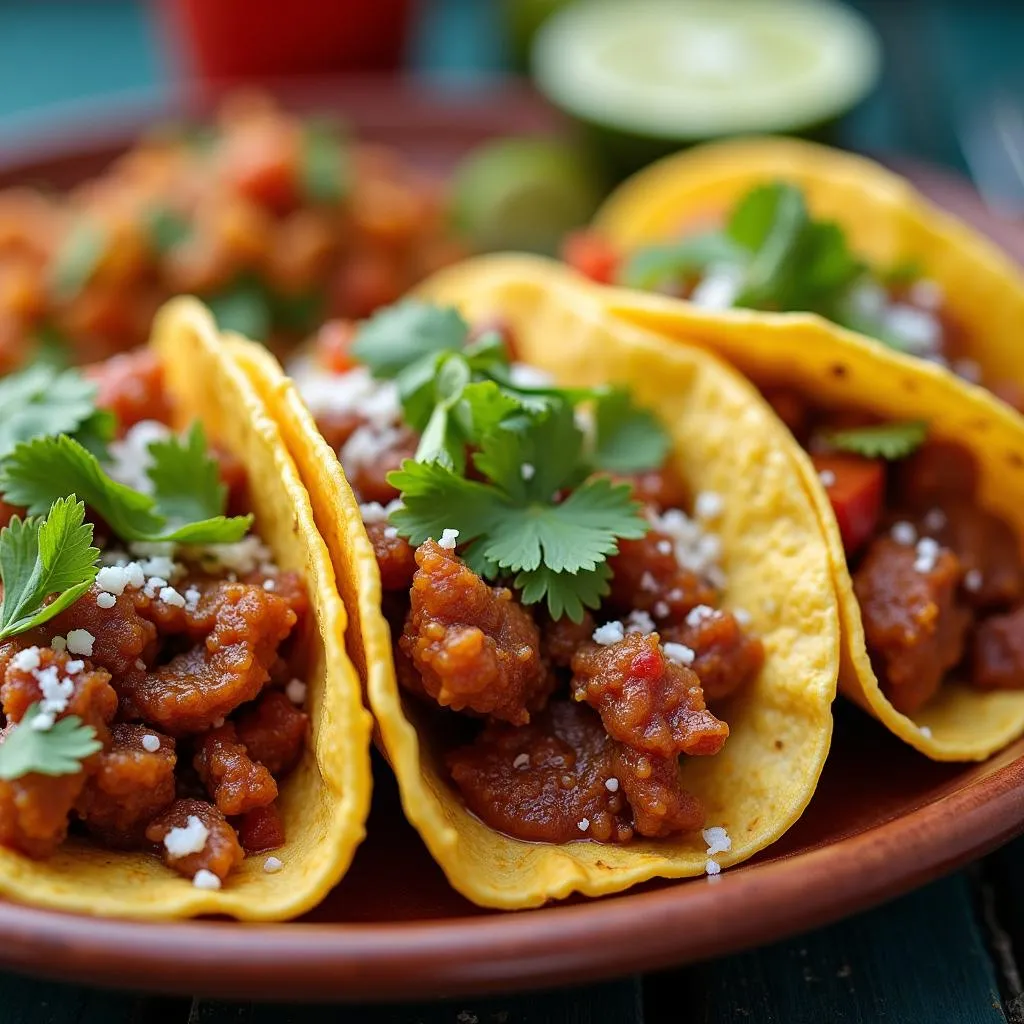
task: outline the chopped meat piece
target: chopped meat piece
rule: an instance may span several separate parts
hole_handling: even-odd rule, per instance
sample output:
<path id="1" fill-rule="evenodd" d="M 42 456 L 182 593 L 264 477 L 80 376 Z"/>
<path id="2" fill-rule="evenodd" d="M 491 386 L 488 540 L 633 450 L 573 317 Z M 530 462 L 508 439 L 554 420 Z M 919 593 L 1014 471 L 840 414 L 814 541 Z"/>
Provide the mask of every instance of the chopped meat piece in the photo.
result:
<path id="1" fill-rule="evenodd" d="M 238 833 L 241 844 L 247 854 L 261 852 L 279 848 L 285 844 L 285 831 L 275 802 L 263 807 L 255 808 L 244 815 L 238 825 Z"/>
<path id="2" fill-rule="evenodd" d="M 213 625 L 205 640 L 132 683 L 126 694 L 141 717 L 174 736 L 206 730 L 241 704 L 254 699 L 267 682 L 280 645 L 295 625 L 296 615 L 285 600 L 259 586 L 240 583 L 222 583 L 202 595 L 198 617 L 210 619 Z"/>
<path id="3" fill-rule="evenodd" d="M 229 816 L 243 814 L 257 807 L 265 806 L 276 799 L 278 792 L 276 782 L 267 767 L 253 760 L 243 744 L 239 742 L 234 724 L 229 722 L 204 734 L 196 740 L 193 765 L 220 811 Z"/>
<path id="4" fill-rule="evenodd" d="M 860 606 L 867 646 L 884 691 L 897 710 L 908 715 L 921 707 L 937 690 L 946 671 L 961 661 L 970 614 L 954 602 L 961 570 L 955 554 L 941 548 L 930 567 L 920 565 L 916 548 L 883 536 L 873 541 L 852 580 Z"/>
<path id="5" fill-rule="evenodd" d="M 540 654 L 538 629 L 531 616 L 506 588 L 489 586 L 450 551 L 429 540 L 416 550 L 417 568 L 410 593 L 411 607 L 398 645 L 418 669 L 426 692 L 441 705 L 457 711 L 468 710 L 521 725 L 529 721 L 531 713 L 542 708 L 553 686 L 553 678 Z"/>
<path id="6" fill-rule="evenodd" d="M 703 826 L 705 814 L 701 801 L 682 787 L 681 770 L 678 760 L 654 757 L 622 744 L 615 744 L 612 766 L 624 794 L 633 811 L 633 825 L 636 832 L 646 837 L 662 837 L 676 833 L 695 831 Z"/>
<path id="7" fill-rule="evenodd" d="M 983 689 L 1024 689 L 1024 606 L 1008 614 L 991 617 L 976 627 L 974 638 L 972 684 Z"/>
<path id="8" fill-rule="evenodd" d="M 606 783 L 613 778 L 612 745 L 597 716 L 587 708 L 564 701 L 553 701 L 526 725 L 516 727 L 491 721 L 473 743 L 448 753 L 447 762 L 453 779 L 471 811 L 493 828 L 523 840 L 560 843 L 583 838 L 623 842 L 632 837 L 628 810 L 622 792 L 612 792 Z"/>
<path id="9" fill-rule="evenodd" d="M 929 441 L 899 465 L 897 477 L 898 491 L 902 502 L 912 509 L 924 511 L 932 507 L 974 495 L 977 489 L 978 475 L 977 465 L 972 452 L 957 443 L 941 441 Z"/>
<path id="10" fill-rule="evenodd" d="M 547 620 L 542 627 L 541 636 L 541 651 L 551 664 L 563 668 L 568 668 L 576 651 L 582 646 L 590 642 L 595 628 L 594 619 L 590 612 L 585 612 L 581 623 L 575 623 L 567 617 L 556 620 Z"/>
<path id="11" fill-rule="evenodd" d="M 52 854 L 66 836 L 69 815 L 100 755 L 96 753 L 84 761 L 80 771 L 62 776 L 49 776 L 33 773 L 11 780 L 0 780 L 0 845 L 17 850 L 31 857 L 42 858 Z M 117 710 L 117 698 L 109 683 L 109 674 L 101 669 L 93 669 L 87 665 L 78 672 L 68 675 L 65 670 L 72 657 L 45 648 L 39 650 L 38 672 L 56 671 L 58 680 L 70 679 L 73 684 L 66 709 L 56 717 L 76 715 L 95 729 L 100 741 L 109 739 L 108 724 Z M 8 658 L 0 694 L 9 729 L 21 720 L 28 708 L 43 697 L 39 681 L 33 671 L 19 668 Z"/>
<path id="12" fill-rule="evenodd" d="M 334 411 L 326 410 L 319 413 L 316 420 L 318 429 L 330 447 L 337 451 L 341 449 L 355 431 L 364 421 L 359 414 L 353 411 Z"/>
<path id="13" fill-rule="evenodd" d="M 656 634 L 627 634 L 623 640 L 604 646 L 591 643 L 578 651 L 572 662 L 573 678 L 571 684 L 574 699 L 587 702 L 598 710 L 608 734 L 620 742 L 656 757 L 672 758 L 680 754 L 709 755 L 719 752 L 729 733 L 729 727 L 706 709 L 699 679 L 693 671 L 666 659 Z"/>
<path id="14" fill-rule="evenodd" d="M 245 747 L 250 757 L 266 767 L 275 778 L 279 778 L 293 768 L 300 758 L 308 734 L 309 716 L 301 710 L 280 690 L 265 691 L 255 705 L 240 714 L 235 723 L 238 739 Z"/>
<path id="15" fill-rule="evenodd" d="M 664 629 L 661 634 L 663 642 L 681 643 L 695 652 L 695 659 L 689 667 L 698 676 L 706 701 L 722 700 L 748 684 L 756 677 L 764 662 L 764 650 L 760 639 L 747 634 L 731 611 L 717 610 L 710 614 L 691 616 L 692 624 L 688 621 Z"/>
<path id="16" fill-rule="evenodd" d="M 665 534 L 653 529 L 640 539 L 619 541 L 619 553 L 607 562 L 613 573 L 609 603 L 623 615 L 635 610 L 646 611 L 661 623 L 674 623 L 682 620 L 690 610 L 698 605 L 717 603 L 718 595 L 710 583 L 695 573 L 679 565 L 671 539 Z"/>
<path id="17" fill-rule="evenodd" d="M 388 535 L 394 529 L 385 522 L 366 523 L 366 530 L 373 547 L 381 577 L 381 584 L 384 590 L 408 590 L 416 569 L 415 552 L 406 539 L 396 535 Z"/>
<path id="18" fill-rule="evenodd" d="M 157 353 L 142 347 L 134 352 L 116 355 L 103 362 L 83 368 L 84 375 L 97 384 L 96 405 L 114 412 L 118 419 L 118 426 L 122 433 L 142 420 L 157 420 L 165 423 L 170 422 L 171 412 L 163 382 L 163 371 Z"/>
<path id="19" fill-rule="evenodd" d="M 175 799 L 175 767 L 177 759 L 174 739 L 138 724 L 116 724 L 111 727 L 111 747 L 97 755 L 97 764 L 74 808 L 87 827 L 107 845 L 122 848 L 145 846 L 145 829 L 149 822 Z M 143 743 L 144 737 L 149 737 L 148 743 L 160 742 L 154 751 Z"/>
<path id="20" fill-rule="evenodd" d="M 410 431 L 404 431 L 393 447 L 383 452 L 371 461 L 361 461 L 347 475 L 352 486 L 362 503 L 377 502 L 384 506 L 400 496 L 398 490 L 385 479 L 389 473 L 400 468 L 402 462 L 414 457 L 418 444 L 418 438 Z"/>
<path id="21" fill-rule="evenodd" d="M 146 837 L 149 842 L 160 845 L 160 852 L 166 865 L 191 879 L 201 870 L 210 871 L 223 881 L 245 855 L 234 830 L 218 809 L 208 802 L 197 800 L 179 799 L 152 821 L 146 830 Z M 189 827 L 189 817 L 196 817 L 208 833 L 203 847 L 196 852 L 174 857 L 163 842 L 172 829 Z"/>

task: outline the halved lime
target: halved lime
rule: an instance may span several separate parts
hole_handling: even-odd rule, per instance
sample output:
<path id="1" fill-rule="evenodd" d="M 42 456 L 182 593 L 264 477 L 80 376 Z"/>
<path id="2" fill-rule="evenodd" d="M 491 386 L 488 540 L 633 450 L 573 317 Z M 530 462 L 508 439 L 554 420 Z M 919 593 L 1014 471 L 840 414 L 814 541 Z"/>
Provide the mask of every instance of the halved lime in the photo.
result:
<path id="1" fill-rule="evenodd" d="M 456 224 L 478 250 L 515 249 L 553 254 L 565 231 L 586 224 L 602 197 L 600 182 L 584 155 L 572 144 L 553 138 L 501 138 L 486 144 L 469 155 L 456 171 L 452 185 L 451 202 Z"/>
<path id="2" fill-rule="evenodd" d="M 587 122 L 642 137 L 685 142 L 729 134 L 801 130 L 830 121 L 860 100 L 878 79 L 881 47 L 872 28 L 858 13 L 828 0 L 588 0 L 563 9 L 544 23 L 533 44 L 533 69 L 538 85 L 554 103 Z"/>

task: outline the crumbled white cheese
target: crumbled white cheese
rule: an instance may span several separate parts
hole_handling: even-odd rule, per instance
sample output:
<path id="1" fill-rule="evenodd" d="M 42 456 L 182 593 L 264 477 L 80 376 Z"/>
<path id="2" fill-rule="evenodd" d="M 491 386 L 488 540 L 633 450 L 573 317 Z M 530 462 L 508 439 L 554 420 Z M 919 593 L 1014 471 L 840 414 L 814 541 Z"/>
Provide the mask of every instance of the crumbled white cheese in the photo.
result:
<path id="1" fill-rule="evenodd" d="M 749 612 L 742 608 L 733 609 L 733 616 L 739 624 L 744 627 L 748 626 L 751 622 L 752 618 Z"/>
<path id="2" fill-rule="evenodd" d="M 656 546 L 659 553 L 666 555 L 672 554 L 673 550 L 672 542 L 666 539 L 658 541 Z"/>
<path id="3" fill-rule="evenodd" d="M 195 586 L 190 586 L 184 593 L 185 604 L 184 607 L 187 612 L 195 612 L 198 606 L 199 601 L 201 597 L 201 593 Z"/>
<path id="4" fill-rule="evenodd" d="M 961 358 L 953 361 L 951 367 L 954 373 L 961 378 L 971 383 L 977 384 L 981 382 L 983 374 L 980 364 L 975 360 L 968 358 Z"/>
<path id="5" fill-rule="evenodd" d="M 519 769 L 529 767 L 530 763 L 530 758 L 529 754 L 522 752 L 515 757 L 512 763 L 514 768 Z"/>
<path id="6" fill-rule="evenodd" d="M 264 590 L 268 592 L 274 592 L 276 589 L 276 580 L 272 578 L 269 578 L 264 581 L 262 585 Z"/>
<path id="7" fill-rule="evenodd" d="M 605 781 L 605 786 L 608 791 L 614 793 L 618 791 L 620 786 L 619 779 L 612 777 Z"/>
<path id="8" fill-rule="evenodd" d="M 932 738 L 933 734 L 931 729 L 927 726 L 922 726 L 918 728 L 922 735 L 927 738 Z"/>
<path id="9" fill-rule="evenodd" d="M 671 542 L 671 548 L 680 566 L 705 577 L 718 587 L 725 584 L 724 576 L 718 564 L 721 554 L 721 542 L 716 534 L 705 531 L 702 526 L 679 509 L 669 509 L 660 514 L 649 512 L 648 516 L 654 529 L 667 535 Z"/>
<path id="10" fill-rule="evenodd" d="M 941 308 L 944 300 L 944 292 L 942 286 L 936 281 L 925 278 L 920 278 L 912 283 L 908 291 L 908 297 L 914 305 L 933 312 Z"/>
<path id="11" fill-rule="evenodd" d="M 398 538 L 398 529 L 393 526 L 387 526 L 383 532 L 385 539 L 392 540 Z"/>
<path id="12" fill-rule="evenodd" d="M 819 471 L 818 476 L 823 487 L 830 488 L 836 484 L 836 475 L 832 470 L 824 469 Z"/>
<path id="13" fill-rule="evenodd" d="M 96 584 L 103 591 L 112 595 L 121 595 L 128 586 L 141 590 L 145 582 L 145 575 L 140 565 L 133 561 L 122 565 L 105 566 L 98 571 L 96 578 Z"/>
<path id="14" fill-rule="evenodd" d="M 671 607 L 665 600 L 660 600 L 653 605 L 652 610 L 655 617 L 663 619 L 668 617 L 671 613 Z"/>
<path id="15" fill-rule="evenodd" d="M 92 656 L 95 637 L 88 630 L 82 629 L 73 629 L 68 632 L 66 639 L 67 650 L 71 653 L 88 657 Z"/>
<path id="16" fill-rule="evenodd" d="M 396 427 L 377 428 L 370 424 L 363 424 L 354 431 L 340 450 L 339 459 L 345 472 L 351 477 L 367 466 L 373 465 L 387 452 L 395 448 L 402 441 L 403 433 Z"/>
<path id="17" fill-rule="evenodd" d="M 936 540 L 926 537 L 918 541 L 915 550 L 915 560 L 913 566 L 914 570 L 919 573 L 928 573 L 934 570 L 941 548 Z"/>
<path id="18" fill-rule="evenodd" d="M 509 366 L 509 377 L 513 384 L 520 387 L 548 387 L 554 384 L 554 377 L 549 373 L 531 365 L 516 362 Z"/>
<path id="19" fill-rule="evenodd" d="M 625 633 L 634 633 L 649 634 L 654 632 L 656 628 L 654 621 L 646 611 L 640 610 L 633 610 L 628 616 L 626 620 L 625 629 Z"/>
<path id="20" fill-rule="evenodd" d="M 166 604 L 173 607 L 186 608 L 186 599 L 174 588 L 170 586 L 163 586 L 159 592 L 159 599 Z"/>
<path id="21" fill-rule="evenodd" d="M 732 307 L 742 287 L 742 271 L 731 265 L 711 266 L 708 272 L 693 290 L 689 298 L 690 302 L 703 308 L 719 310 Z"/>
<path id="22" fill-rule="evenodd" d="M 282 870 L 284 865 L 282 861 L 277 856 L 270 856 L 265 859 L 263 866 L 263 871 L 269 874 L 276 873 Z"/>
<path id="23" fill-rule="evenodd" d="M 392 512 L 399 510 L 403 507 L 402 499 L 394 499 L 386 505 L 376 502 L 371 502 L 359 505 L 363 522 L 368 524 L 386 522 Z"/>
<path id="24" fill-rule="evenodd" d="M 304 704 L 307 696 L 307 684 L 297 678 L 293 678 L 288 683 L 285 688 L 286 695 L 293 704 L 300 706 Z"/>
<path id="25" fill-rule="evenodd" d="M 455 529 L 444 529 L 438 544 L 442 548 L 449 550 L 454 550 L 457 545 L 457 541 L 459 534 L 459 530 Z"/>
<path id="26" fill-rule="evenodd" d="M 942 326 L 937 317 L 930 312 L 902 303 L 893 303 L 883 312 L 882 323 L 888 333 L 895 336 L 902 344 L 906 351 L 916 355 L 923 356 L 935 353 L 942 347 Z"/>
<path id="27" fill-rule="evenodd" d="M 219 890 L 222 884 L 220 878 L 212 872 L 206 869 L 201 869 L 193 876 L 193 885 L 197 888 L 207 890 Z"/>
<path id="28" fill-rule="evenodd" d="M 611 621 L 597 628 L 592 635 L 593 641 L 600 645 L 607 646 L 619 642 L 624 638 L 625 632 L 621 621 Z"/>
<path id="29" fill-rule="evenodd" d="M 693 608 L 687 613 L 685 623 L 692 628 L 698 626 L 701 622 L 714 617 L 719 613 L 716 609 L 704 604 L 699 604 Z"/>
<path id="30" fill-rule="evenodd" d="M 74 675 L 79 673 L 84 669 L 85 663 L 81 660 L 69 660 L 65 666 L 65 673 L 68 675 Z"/>
<path id="31" fill-rule="evenodd" d="M 718 862 L 713 859 L 708 858 L 705 865 L 705 871 L 708 876 L 716 876 L 720 874 L 721 868 Z"/>
<path id="32" fill-rule="evenodd" d="M 582 832 L 586 832 L 590 826 L 590 820 L 584 816 L 577 824 L 578 829 Z"/>
<path id="33" fill-rule="evenodd" d="M 975 593 L 981 589 L 984 581 L 982 572 L 976 568 L 967 571 L 963 578 L 963 583 L 964 587 L 968 592 Z"/>
<path id="34" fill-rule="evenodd" d="M 940 508 L 936 507 L 929 510 L 923 520 L 924 527 L 931 532 L 937 532 L 942 530 L 947 524 L 947 517 L 944 511 Z"/>
<path id="35" fill-rule="evenodd" d="M 664 656 L 671 662 L 685 666 L 691 665 L 694 661 L 696 656 L 694 650 L 683 644 L 670 642 L 663 645 Z"/>
<path id="36" fill-rule="evenodd" d="M 147 580 L 142 592 L 148 597 L 152 599 L 156 599 L 161 590 L 168 586 L 168 582 L 166 578 L 155 576 L 150 576 Z"/>
<path id="37" fill-rule="evenodd" d="M 725 509 L 725 501 L 720 493 L 712 491 L 702 491 L 697 494 L 694 504 L 694 511 L 698 518 L 710 520 L 718 518 Z"/>
<path id="38" fill-rule="evenodd" d="M 143 420 L 130 428 L 122 439 L 109 443 L 110 460 L 105 469 L 111 478 L 142 493 L 153 494 L 154 486 L 147 472 L 153 466 L 153 458 L 148 447 L 155 442 L 165 440 L 172 434 L 168 426 L 153 420 Z"/>
<path id="39" fill-rule="evenodd" d="M 650 571 L 645 570 L 640 579 L 640 590 L 650 593 L 656 593 L 658 590 L 658 583 Z"/>
<path id="40" fill-rule="evenodd" d="M 59 653 L 64 653 L 67 649 L 67 641 L 64 637 L 56 636 L 52 638 L 49 646 L 55 651 Z"/>
<path id="41" fill-rule="evenodd" d="M 54 713 L 40 712 L 30 722 L 30 728 L 34 731 L 49 731 L 55 723 L 56 719 Z"/>
<path id="42" fill-rule="evenodd" d="M 178 859 L 192 854 L 201 852 L 205 847 L 209 836 L 209 830 L 197 816 L 189 815 L 185 826 L 171 828 L 164 837 L 163 842 L 170 859 Z"/>
<path id="43" fill-rule="evenodd" d="M 142 735 L 141 742 L 143 747 L 147 752 L 154 753 L 158 751 L 161 746 L 161 742 L 158 736 L 149 733 Z"/>
<path id="44" fill-rule="evenodd" d="M 96 597 L 96 603 L 99 608 L 106 610 L 113 608 L 117 604 L 117 599 L 114 594 L 102 590 Z"/>
<path id="45" fill-rule="evenodd" d="M 243 575 L 259 570 L 271 573 L 277 570 L 272 561 L 272 553 L 257 535 L 250 535 L 237 542 L 228 544 L 214 544 L 194 549 L 190 552 L 204 567 L 211 571 L 232 572 Z"/>
<path id="46" fill-rule="evenodd" d="M 526 481 L 533 479 L 535 472 L 535 466 L 529 463 L 523 463 L 520 468 L 520 473 L 523 480 Z"/>
<path id="47" fill-rule="evenodd" d="M 32 646 L 19 651 L 11 660 L 11 665 L 15 668 L 22 671 L 29 672 L 39 668 L 40 662 L 40 648 L 37 646 Z"/>
<path id="48" fill-rule="evenodd" d="M 141 658 L 136 660 L 134 664 L 136 669 L 141 671 L 145 671 L 147 667 L 145 662 Z"/>
<path id="49" fill-rule="evenodd" d="M 725 828 L 720 826 L 715 826 L 702 830 L 702 837 L 707 846 L 706 854 L 709 858 L 721 853 L 730 851 L 732 844 L 731 838 Z"/>
<path id="50" fill-rule="evenodd" d="M 902 545 L 909 546 L 915 544 L 917 540 L 917 532 L 913 524 L 906 521 L 899 521 L 892 525 L 890 532 L 890 536 L 898 543 Z"/>

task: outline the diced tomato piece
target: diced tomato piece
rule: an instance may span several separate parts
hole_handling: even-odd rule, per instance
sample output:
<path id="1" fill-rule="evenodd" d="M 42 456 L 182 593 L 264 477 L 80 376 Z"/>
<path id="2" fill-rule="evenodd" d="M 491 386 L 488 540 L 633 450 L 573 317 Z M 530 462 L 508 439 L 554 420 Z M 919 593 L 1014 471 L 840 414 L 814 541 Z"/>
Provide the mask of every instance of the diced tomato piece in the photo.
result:
<path id="1" fill-rule="evenodd" d="M 882 513 L 885 472 L 883 462 L 845 454 L 812 455 L 812 461 L 821 478 L 832 505 L 847 555 L 855 552 L 874 532 Z"/>
<path id="2" fill-rule="evenodd" d="M 83 374 L 97 385 L 96 403 L 99 407 L 113 411 L 117 417 L 119 429 L 123 432 L 143 420 L 150 419 L 168 423 L 170 419 L 170 408 L 164 387 L 163 370 L 157 357 L 148 349 L 141 349 L 133 352 L 116 355 L 102 362 L 88 365 L 83 368 Z"/>
<path id="3" fill-rule="evenodd" d="M 620 255 L 616 248 L 608 241 L 592 231 L 578 231 L 568 235 L 563 243 L 562 256 L 565 262 L 580 273 L 594 281 L 603 284 L 611 284 L 615 281 L 620 261 Z"/>
<path id="4" fill-rule="evenodd" d="M 298 156 L 296 140 L 289 132 L 270 126 L 265 130 L 249 130 L 232 139 L 227 158 L 227 172 L 230 182 L 239 193 L 251 201 L 277 213 L 287 212 L 297 205 L 299 192 L 298 171 Z"/>
<path id="5" fill-rule="evenodd" d="M 354 321 L 338 319 L 333 319 L 323 324 L 317 333 L 315 345 L 317 361 L 327 370 L 334 373 L 346 373 L 357 365 L 350 351 L 356 334 L 357 325 Z"/>
<path id="6" fill-rule="evenodd" d="M 250 854 L 279 848 L 284 845 L 285 839 L 284 828 L 274 802 L 267 806 L 256 808 L 246 813 L 237 824 L 239 838 L 245 851 Z"/>

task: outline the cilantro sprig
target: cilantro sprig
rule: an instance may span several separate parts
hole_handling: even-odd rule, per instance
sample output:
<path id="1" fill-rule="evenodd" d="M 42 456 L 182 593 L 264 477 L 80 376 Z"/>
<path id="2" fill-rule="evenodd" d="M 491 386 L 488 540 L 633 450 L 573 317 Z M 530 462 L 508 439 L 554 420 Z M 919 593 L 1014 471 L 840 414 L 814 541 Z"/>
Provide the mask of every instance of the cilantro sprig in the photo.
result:
<path id="1" fill-rule="evenodd" d="M 927 435 L 927 424 L 923 421 L 907 421 L 829 432 L 823 438 L 828 445 L 837 450 L 849 452 L 869 458 L 878 458 L 893 461 L 907 457 L 923 444 Z"/>
<path id="2" fill-rule="evenodd" d="M 45 518 L 31 517 L 23 520 L 16 515 L 0 532 L 0 579 L 4 588 L 0 601 L 0 639 L 5 639 L 39 626 L 61 612 L 81 596 L 91 585 L 97 573 L 98 549 L 92 546 L 93 526 L 85 521 L 85 505 L 73 495 L 55 500 Z"/>
<path id="3" fill-rule="evenodd" d="M 77 715 L 71 715 L 61 718 L 48 729 L 40 730 L 33 728 L 32 723 L 42 712 L 39 704 L 35 703 L 28 708 L 20 723 L 8 732 L 0 746 L 0 779 L 10 781 L 32 773 L 54 776 L 73 774 L 79 771 L 83 760 L 102 749 L 94 728 L 83 723 Z"/>
<path id="4" fill-rule="evenodd" d="M 650 527 L 626 484 L 616 484 L 595 471 L 626 473 L 660 466 L 668 450 L 669 438 L 651 413 L 637 407 L 624 389 L 524 385 L 514 372 L 501 336 L 491 331 L 470 342 L 469 326 L 456 311 L 408 300 L 377 314 L 359 332 L 352 351 L 377 377 L 395 380 L 407 423 L 422 435 L 416 456 L 387 477 L 401 493 L 403 507 L 391 514 L 391 523 L 414 544 L 456 528 L 467 564 L 488 578 L 510 578 L 526 604 L 546 600 L 551 615 L 581 621 L 586 607 L 597 607 L 609 588 L 608 557 L 618 552 L 619 540 L 641 538 Z M 594 430 L 581 429 L 574 414 L 582 407 L 590 410 Z"/>
<path id="5" fill-rule="evenodd" d="M 74 493 L 95 510 L 118 536 L 129 542 L 154 542 L 169 541 L 195 545 L 237 542 L 248 532 L 252 516 L 205 515 L 214 510 L 210 485 L 211 459 L 207 455 L 201 429 L 197 425 L 185 440 L 174 439 L 150 446 L 153 464 L 148 473 L 155 486 L 155 495 L 144 494 L 112 479 L 89 451 L 68 435 L 41 437 L 19 444 L 0 465 L 0 492 L 8 502 L 26 507 L 30 514 L 41 514 L 67 493 Z M 190 517 L 198 512 L 205 516 L 197 522 Z M 222 506 L 223 494 L 220 490 L 218 507 Z"/>

